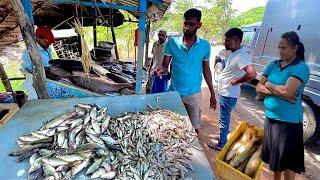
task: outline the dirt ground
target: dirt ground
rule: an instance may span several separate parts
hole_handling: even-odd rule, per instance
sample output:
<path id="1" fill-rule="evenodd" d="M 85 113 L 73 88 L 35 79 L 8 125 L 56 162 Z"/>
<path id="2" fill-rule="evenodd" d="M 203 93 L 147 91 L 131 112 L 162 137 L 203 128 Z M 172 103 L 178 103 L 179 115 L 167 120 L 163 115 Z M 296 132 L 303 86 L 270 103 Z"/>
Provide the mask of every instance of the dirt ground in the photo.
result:
<path id="1" fill-rule="evenodd" d="M 210 134 L 218 133 L 219 131 L 219 125 L 218 116 L 219 106 L 214 112 L 213 110 L 209 108 L 209 101 L 210 95 L 209 91 L 207 87 L 203 87 L 202 90 L 202 119 L 201 126 L 199 132 L 199 141 L 203 148 L 207 158 L 209 162 L 213 172 L 217 179 L 221 179 L 221 178 L 217 176 L 217 173 L 215 167 L 215 158 L 218 153 L 218 151 L 208 148 L 207 143 L 207 142 L 211 140 L 209 137 Z M 230 131 L 233 131 L 238 126 L 239 122 L 239 121 L 244 120 L 236 112 L 232 112 L 231 119 L 230 127 Z M 262 172 L 260 175 L 260 179 L 263 180 L 267 180 L 272 179 L 273 175 L 268 169 L 267 165 L 265 164 Z M 303 175 L 297 175 L 296 178 L 297 180 L 301 180 L 308 179 Z"/>

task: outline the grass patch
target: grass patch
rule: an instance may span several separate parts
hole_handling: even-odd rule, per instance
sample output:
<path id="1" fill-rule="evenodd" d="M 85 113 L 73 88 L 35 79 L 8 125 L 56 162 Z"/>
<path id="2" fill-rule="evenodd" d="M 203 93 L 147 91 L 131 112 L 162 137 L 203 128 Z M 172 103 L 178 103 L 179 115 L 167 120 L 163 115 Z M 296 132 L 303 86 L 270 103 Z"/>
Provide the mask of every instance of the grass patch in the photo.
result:
<path id="1" fill-rule="evenodd" d="M 9 60 L 7 64 L 4 65 L 4 68 L 9 78 L 21 77 L 25 77 L 24 76 L 19 69 L 20 69 L 21 65 L 21 61 L 13 60 Z M 25 90 L 21 88 L 22 83 L 23 85 L 24 80 L 17 80 L 15 81 L 10 81 L 12 87 L 14 91 L 20 90 L 24 91 Z M 5 92 L 5 90 L 4 86 L 1 81 L 0 86 L 0 92 Z"/>

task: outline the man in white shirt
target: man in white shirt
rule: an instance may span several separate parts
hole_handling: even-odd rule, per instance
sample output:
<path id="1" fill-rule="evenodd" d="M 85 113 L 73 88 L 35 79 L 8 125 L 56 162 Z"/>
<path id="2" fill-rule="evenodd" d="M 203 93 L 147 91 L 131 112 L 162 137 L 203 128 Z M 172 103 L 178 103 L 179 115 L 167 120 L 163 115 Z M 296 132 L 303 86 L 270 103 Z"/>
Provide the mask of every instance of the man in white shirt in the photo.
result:
<path id="1" fill-rule="evenodd" d="M 218 83 L 218 91 L 220 103 L 220 111 L 219 118 L 220 134 L 213 137 L 219 141 L 216 143 L 208 142 L 208 147 L 218 150 L 221 150 L 227 141 L 227 136 L 229 131 L 230 119 L 231 111 L 235 106 L 241 90 L 240 87 L 241 83 L 247 82 L 251 80 L 256 77 L 256 72 L 248 54 L 244 47 L 241 47 L 241 43 L 243 35 L 243 32 L 238 28 L 230 28 L 225 34 L 225 39 L 224 43 L 226 50 L 230 50 L 232 52 L 229 56 L 225 61 L 225 66 L 219 76 Z"/>
<path id="2" fill-rule="evenodd" d="M 152 61 L 152 69 L 154 69 L 156 67 L 161 66 L 164 58 L 164 49 L 166 45 L 167 33 L 167 31 L 163 29 L 160 29 L 158 33 L 158 41 L 153 44 L 152 51 L 153 56 Z M 152 79 L 152 83 L 150 92 L 153 94 L 154 93 L 166 92 L 168 89 L 168 85 L 169 75 L 163 75 L 160 77 L 155 76 L 157 75 L 153 75 Z"/>

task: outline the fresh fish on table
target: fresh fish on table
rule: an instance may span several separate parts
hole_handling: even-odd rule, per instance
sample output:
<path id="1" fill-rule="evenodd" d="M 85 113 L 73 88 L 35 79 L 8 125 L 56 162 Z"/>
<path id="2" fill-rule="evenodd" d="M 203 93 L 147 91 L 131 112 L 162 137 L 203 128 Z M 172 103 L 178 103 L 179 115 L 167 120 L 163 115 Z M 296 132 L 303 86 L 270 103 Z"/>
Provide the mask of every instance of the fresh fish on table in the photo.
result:
<path id="1" fill-rule="evenodd" d="M 53 66 L 49 66 L 48 69 L 48 71 L 46 71 L 46 74 L 49 73 L 60 78 L 67 78 L 72 77 L 72 74 L 69 72 L 61 68 Z"/>
<path id="2" fill-rule="evenodd" d="M 74 179 L 80 171 L 84 171 L 87 176 L 92 178 L 107 179 L 183 179 L 188 172 L 193 170 L 190 161 L 192 154 L 191 148 L 196 136 L 190 121 L 186 118 L 169 110 L 152 110 L 144 112 L 124 113 L 120 115 L 112 117 L 109 114 L 106 107 L 101 107 L 96 104 L 77 104 L 74 111 L 69 111 L 47 122 L 38 130 L 33 131 L 28 135 L 24 135 L 18 138 L 17 142 L 20 148 L 16 149 L 9 153 L 10 156 L 19 156 L 17 161 L 22 161 L 30 157 L 29 179 Z"/>
<path id="3" fill-rule="evenodd" d="M 132 81 L 126 77 L 124 76 L 118 75 L 120 74 L 113 73 L 109 73 L 108 72 L 107 77 L 117 83 L 132 83 Z"/>
<path id="4" fill-rule="evenodd" d="M 78 85 L 84 88 L 94 91 L 98 93 L 102 93 L 115 92 L 120 90 L 124 88 L 128 88 L 132 87 L 132 84 L 128 83 L 116 83 L 106 78 L 101 77 L 97 77 L 90 75 L 85 75 L 84 73 L 78 72 L 73 72 L 73 77 L 69 79 L 77 85 Z"/>

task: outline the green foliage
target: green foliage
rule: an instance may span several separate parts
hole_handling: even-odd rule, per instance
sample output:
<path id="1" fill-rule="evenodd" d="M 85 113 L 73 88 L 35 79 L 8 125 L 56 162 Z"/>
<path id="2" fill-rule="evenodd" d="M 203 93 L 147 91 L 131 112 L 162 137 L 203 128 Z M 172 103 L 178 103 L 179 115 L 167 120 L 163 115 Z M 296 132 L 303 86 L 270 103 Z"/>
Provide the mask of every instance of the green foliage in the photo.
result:
<path id="1" fill-rule="evenodd" d="M 23 75 L 19 69 L 20 67 L 20 62 L 14 61 L 8 61 L 8 63 L 4 65 L 4 68 L 9 78 L 16 77 L 23 77 Z M 14 91 L 20 90 L 24 90 L 21 87 L 22 83 L 23 85 L 24 80 L 20 80 L 16 81 L 10 81 L 12 87 Z M 1 81 L 0 86 L 0 92 L 5 92 L 5 90 L 4 86 Z"/>
<path id="2" fill-rule="evenodd" d="M 229 21 L 229 27 L 237 27 L 241 28 L 246 25 L 249 24 L 257 22 L 262 21 L 264 15 L 265 9 L 265 7 L 257 7 L 245 12 Z"/>
<path id="3" fill-rule="evenodd" d="M 118 49 L 119 54 L 119 58 L 122 60 L 133 59 L 134 55 L 134 46 L 133 48 L 134 40 L 134 32 L 136 28 L 137 30 L 138 24 L 135 22 L 124 22 L 124 24 L 118 27 L 114 28 Z M 108 41 L 113 42 L 111 28 L 103 26 L 97 26 L 97 41 Z M 93 47 L 93 28 L 91 27 L 85 27 L 85 32 L 88 43 L 89 46 Z M 133 16 L 125 11 L 121 12 L 125 15 L 126 19 L 137 20 Z"/>
<path id="4" fill-rule="evenodd" d="M 205 8 L 202 10 L 203 14 L 203 18 L 202 19 L 203 25 L 199 32 L 200 35 L 207 39 L 211 39 L 213 37 L 218 40 L 222 41 L 224 33 L 227 29 L 228 27 L 227 25 L 235 11 L 231 8 L 232 2 L 229 0 L 215 0 L 217 1 L 212 1 L 213 7 L 211 8 Z"/>
<path id="5" fill-rule="evenodd" d="M 248 24 L 260 21 L 262 21 L 265 7 L 254 8 L 235 17 L 235 10 L 231 8 L 232 0 L 205 0 L 206 4 L 196 7 L 202 10 L 202 27 L 198 30 L 198 34 L 208 40 L 215 38 L 218 42 L 222 42 L 226 30 L 231 27 L 242 27 Z M 154 32 L 161 28 L 165 28 L 169 31 L 176 32 L 182 32 L 183 13 L 190 8 L 194 7 L 194 0 L 175 0 L 160 21 L 151 24 L 150 40 L 152 40 Z M 120 59 L 124 60 L 129 59 L 133 59 L 134 55 L 134 50 L 133 46 L 134 40 L 134 32 L 138 24 L 126 22 L 121 26 L 115 28 L 115 31 L 118 48 Z M 111 28 L 99 26 L 97 29 L 97 41 L 112 41 Z M 93 47 L 93 33 L 92 26 L 84 29 L 90 46 Z M 127 19 L 136 19 L 130 14 L 124 11 L 122 11 L 126 18 Z"/>
<path id="6" fill-rule="evenodd" d="M 262 21 L 265 7 L 254 8 L 235 17 L 235 10 L 231 8 L 232 2 L 231 0 L 205 0 L 206 4 L 195 8 L 202 9 L 202 27 L 198 30 L 198 34 L 206 39 L 211 40 L 211 38 L 215 38 L 218 42 L 222 42 L 225 33 L 228 28 L 233 27 L 242 27 L 248 24 L 260 21 Z M 175 0 L 171 5 L 170 9 L 166 13 L 162 20 L 152 25 L 152 31 L 156 31 L 160 28 L 165 28 L 171 31 L 182 32 L 182 27 L 183 13 L 188 9 L 194 6 L 192 0 Z"/>
<path id="7" fill-rule="evenodd" d="M 193 5 L 192 1 L 190 0 L 175 0 L 167 11 L 164 16 L 160 21 L 153 24 L 152 25 L 151 31 L 153 31 L 153 32 L 159 29 L 160 28 L 165 28 L 169 31 L 178 32 L 182 32 L 182 25 L 183 15 L 186 10 L 190 9 Z"/>

